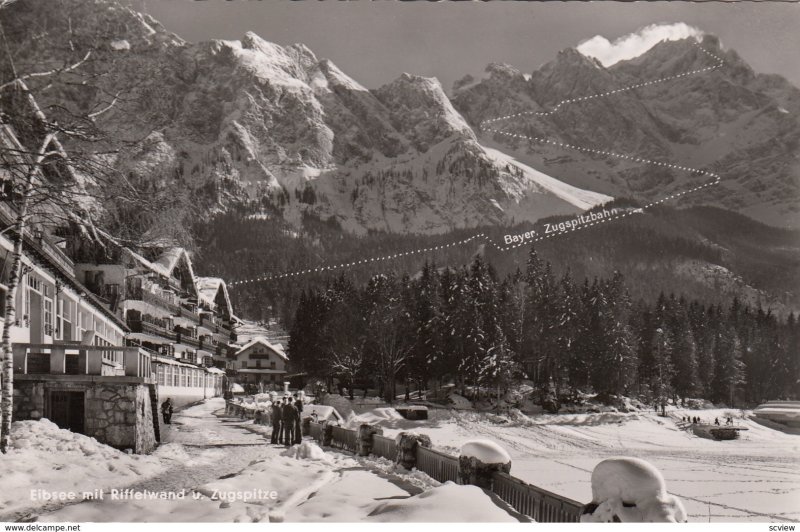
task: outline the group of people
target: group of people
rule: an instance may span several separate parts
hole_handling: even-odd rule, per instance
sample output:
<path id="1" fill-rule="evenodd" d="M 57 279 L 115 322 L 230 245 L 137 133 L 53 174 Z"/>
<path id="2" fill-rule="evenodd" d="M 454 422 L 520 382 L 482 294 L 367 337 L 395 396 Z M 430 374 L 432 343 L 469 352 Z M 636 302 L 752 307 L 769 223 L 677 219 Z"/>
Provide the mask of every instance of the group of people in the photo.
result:
<path id="1" fill-rule="evenodd" d="M 696 416 L 688 417 L 690 416 L 685 416 L 681 419 L 685 422 L 690 422 L 693 424 L 701 424 L 702 420 Z M 733 425 L 733 420 L 732 416 L 726 416 L 725 426 Z M 715 418 L 714 423 L 715 425 L 720 426 L 721 424 L 719 418 Z"/>
<path id="2" fill-rule="evenodd" d="M 303 410 L 304 400 L 304 393 L 300 391 L 295 393 L 294 397 L 286 395 L 280 400 L 275 393 L 270 393 L 272 402 L 271 411 L 272 432 L 271 439 L 271 444 L 283 444 L 287 446 L 301 443 L 302 437 L 301 419 Z"/>

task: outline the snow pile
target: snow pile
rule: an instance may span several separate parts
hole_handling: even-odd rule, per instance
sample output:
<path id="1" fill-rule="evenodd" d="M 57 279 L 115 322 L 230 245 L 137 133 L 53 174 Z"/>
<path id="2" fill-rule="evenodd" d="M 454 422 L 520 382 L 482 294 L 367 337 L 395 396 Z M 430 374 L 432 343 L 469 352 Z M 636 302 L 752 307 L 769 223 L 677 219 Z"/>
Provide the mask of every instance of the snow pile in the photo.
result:
<path id="1" fill-rule="evenodd" d="M 299 459 L 322 461 L 329 461 L 330 459 L 328 455 L 316 444 L 308 441 L 305 441 L 300 444 L 294 445 L 282 453 L 283 456 Z"/>
<path id="2" fill-rule="evenodd" d="M 31 499 L 31 492 L 38 489 L 50 491 L 83 493 L 112 486 L 116 487 L 132 483 L 156 474 L 161 467 L 158 459 L 150 456 L 130 455 L 100 443 L 96 439 L 62 429 L 47 419 L 36 421 L 20 421 L 12 423 L 12 449 L 0 459 L 0 476 L 3 482 L 3 488 L 0 492 L 0 516 L 31 507 L 44 505 L 47 501 Z"/>
<path id="3" fill-rule="evenodd" d="M 350 417 L 347 422 L 346 427 L 349 428 L 356 428 L 362 424 L 371 424 L 384 425 L 382 424 L 406 420 L 394 408 L 388 407 L 383 407 L 381 408 L 376 408 L 364 413 Z"/>
<path id="4" fill-rule="evenodd" d="M 126 51 L 131 49 L 131 46 L 128 40 L 123 39 L 121 40 L 114 40 L 110 42 L 110 46 L 113 50 L 118 51 Z"/>
<path id="5" fill-rule="evenodd" d="M 325 405 L 334 407 L 340 414 L 346 418 L 349 418 L 351 413 L 353 413 L 353 405 L 350 400 L 337 394 L 328 394 L 323 401 Z"/>
<path id="6" fill-rule="evenodd" d="M 472 409 L 473 407 L 472 403 L 467 399 L 459 394 L 453 393 L 448 396 L 448 401 L 452 404 L 453 408 L 460 409 Z"/>
<path id="7" fill-rule="evenodd" d="M 477 439 L 466 442 L 461 448 L 460 455 L 475 458 L 484 464 L 511 463 L 511 458 L 505 449 L 493 441 L 482 439 Z"/>
<path id="8" fill-rule="evenodd" d="M 343 419 L 336 409 L 330 406 L 320 405 L 305 405 L 302 414 L 302 418 L 312 417 L 312 414 L 316 414 L 316 418 L 318 422 L 326 421 L 326 420 L 330 421 L 341 422 Z"/>
<path id="9" fill-rule="evenodd" d="M 376 507 L 365 520 L 369 521 L 386 522 L 518 522 L 510 514 L 495 504 L 489 496 L 480 488 L 470 485 L 458 485 L 451 482 L 447 482 L 441 486 L 406 499 L 385 502 Z"/>
<path id="10" fill-rule="evenodd" d="M 603 461 L 595 467 L 591 477 L 592 491 L 592 503 L 598 505 L 591 514 L 583 514 L 581 522 L 612 522 L 616 516 L 621 522 L 687 522 L 687 514 L 680 500 L 668 494 L 663 476 L 654 466 L 643 460 L 635 458 L 611 458 Z"/>

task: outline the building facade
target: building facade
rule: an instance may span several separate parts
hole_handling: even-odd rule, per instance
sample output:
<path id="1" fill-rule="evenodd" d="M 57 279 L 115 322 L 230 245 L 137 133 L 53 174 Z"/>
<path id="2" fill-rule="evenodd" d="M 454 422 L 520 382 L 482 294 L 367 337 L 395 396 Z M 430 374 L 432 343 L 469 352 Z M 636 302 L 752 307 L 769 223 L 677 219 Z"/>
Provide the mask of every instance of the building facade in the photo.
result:
<path id="1" fill-rule="evenodd" d="M 130 249 L 123 249 L 117 262 L 110 264 L 81 263 L 76 265 L 77 277 L 122 317 L 130 331 L 126 338 L 128 345 L 142 347 L 152 352 L 155 377 L 161 398 L 170 397 L 175 405 L 179 406 L 223 394 L 226 362 L 235 351 L 235 318 L 226 285 L 221 279 L 195 276 L 192 262 L 188 253 L 182 248 L 173 247 L 160 250 L 149 250 L 150 258 Z"/>
<path id="2" fill-rule="evenodd" d="M 287 365 L 288 359 L 280 345 L 270 343 L 265 337 L 256 337 L 236 351 L 228 367 L 230 372 L 234 374 L 237 381 L 246 385 L 256 385 L 264 389 L 283 389 L 283 383 L 287 375 Z"/>

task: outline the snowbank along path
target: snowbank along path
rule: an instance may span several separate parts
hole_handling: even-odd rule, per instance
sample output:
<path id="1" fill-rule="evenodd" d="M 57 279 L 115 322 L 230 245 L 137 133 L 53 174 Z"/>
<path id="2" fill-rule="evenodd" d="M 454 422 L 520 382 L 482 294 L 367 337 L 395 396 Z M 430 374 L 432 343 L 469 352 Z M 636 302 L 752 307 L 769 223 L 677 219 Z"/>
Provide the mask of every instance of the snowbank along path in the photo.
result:
<path id="1" fill-rule="evenodd" d="M 663 203 L 704 189 L 719 183 L 721 179 L 719 175 L 704 169 L 693 168 L 672 162 L 658 161 L 640 157 L 636 155 L 616 152 L 588 146 L 581 146 L 549 138 L 529 136 L 510 132 L 497 127 L 502 123 L 530 116 L 543 117 L 552 115 L 567 105 L 596 100 L 616 94 L 701 74 L 720 69 L 724 64 L 724 60 L 703 48 L 698 42 L 694 41 L 699 50 L 715 62 L 710 66 L 652 80 L 645 81 L 606 92 L 564 99 L 548 111 L 526 111 L 485 120 L 479 125 L 482 131 L 506 136 L 510 138 L 521 139 L 552 145 L 562 149 L 575 150 L 655 166 L 664 167 L 712 178 L 712 180 L 648 203 L 642 208 L 606 217 L 595 221 L 574 226 L 566 230 L 554 232 L 518 243 L 503 246 L 496 243 L 484 233 L 479 233 L 468 238 L 444 244 L 381 256 L 361 259 L 336 265 L 331 265 L 273 274 L 268 274 L 253 278 L 230 282 L 228 286 L 234 286 L 300 276 L 328 271 L 347 269 L 369 263 L 392 260 L 405 256 L 433 252 L 452 247 L 465 245 L 474 240 L 484 240 L 500 251 L 507 251 L 550 238 L 640 213 L 644 210 Z M 564 194 L 563 184 L 548 186 L 547 182 L 541 182 L 542 186 L 560 197 Z"/>

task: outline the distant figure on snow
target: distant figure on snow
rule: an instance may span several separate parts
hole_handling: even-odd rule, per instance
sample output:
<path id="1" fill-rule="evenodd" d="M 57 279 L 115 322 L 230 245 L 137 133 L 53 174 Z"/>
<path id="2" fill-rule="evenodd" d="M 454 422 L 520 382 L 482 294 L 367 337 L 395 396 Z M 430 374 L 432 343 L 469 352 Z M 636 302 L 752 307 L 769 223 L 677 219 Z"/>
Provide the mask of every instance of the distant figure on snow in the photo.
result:
<path id="1" fill-rule="evenodd" d="M 296 408 L 292 403 L 290 399 L 286 397 L 285 402 L 282 408 L 283 429 L 284 445 L 289 446 L 294 443 L 294 433 L 295 425 L 299 416 Z"/>
<path id="2" fill-rule="evenodd" d="M 161 410 L 164 424 L 171 424 L 171 418 L 173 411 L 173 406 L 170 398 L 168 398 L 161 404 Z"/>
<path id="3" fill-rule="evenodd" d="M 294 432 L 294 438 L 293 443 L 299 444 L 302 443 L 302 432 L 301 421 L 303 409 L 304 401 L 303 399 L 304 395 L 304 391 L 298 391 L 295 395 L 296 399 L 294 405 L 297 411 L 297 415 L 295 423 Z"/>
<path id="4" fill-rule="evenodd" d="M 720 425 L 720 422 L 718 418 L 715 418 L 714 424 L 718 426 Z"/>
<path id="5" fill-rule="evenodd" d="M 271 444 L 279 444 L 281 439 L 282 419 L 282 406 L 275 396 L 272 402 L 271 411 L 272 427 Z"/>

